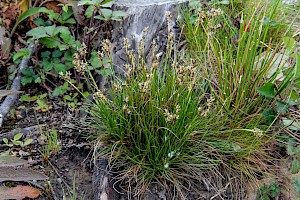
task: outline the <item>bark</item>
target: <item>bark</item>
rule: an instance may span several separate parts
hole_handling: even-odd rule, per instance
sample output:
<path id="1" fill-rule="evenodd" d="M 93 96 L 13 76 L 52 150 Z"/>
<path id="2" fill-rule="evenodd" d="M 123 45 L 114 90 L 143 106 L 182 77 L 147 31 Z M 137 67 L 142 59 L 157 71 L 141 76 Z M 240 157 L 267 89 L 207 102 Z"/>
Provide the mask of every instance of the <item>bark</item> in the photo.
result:
<path id="1" fill-rule="evenodd" d="M 17 74 L 13 81 L 13 82 L 10 89 L 12 91 L 19 91 L 21 87 L 21 79 L 22 75 L 21 74 L 23 69 L 26 68 L 27 68 L 29 59 L 30 59 L 31 55 L 35 48 L 35 44 L 33 43 L 29 45 L 28 48 L 30 52 L 30 56 L 28 57 L 24 57 L 19 65 Z M 2 125 L 6 116 L 9 112 L 11 108 L 14 104 L 16 100 L 17 100 L 19 95 L 17 94 L 11 94 L 13 95 L 8 95 L 0 106 L 0 127 L 2 127 Z"/>

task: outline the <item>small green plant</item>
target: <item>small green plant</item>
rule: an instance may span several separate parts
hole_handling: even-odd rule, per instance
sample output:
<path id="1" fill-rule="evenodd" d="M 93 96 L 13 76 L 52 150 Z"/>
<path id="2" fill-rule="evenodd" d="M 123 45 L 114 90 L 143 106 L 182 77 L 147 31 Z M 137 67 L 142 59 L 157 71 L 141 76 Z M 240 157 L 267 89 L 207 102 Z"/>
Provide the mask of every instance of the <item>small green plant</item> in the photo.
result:
<path id="1" fill-rule="evenodd" d="M 111 8 L 113 4 L 113 1 L 111 0 L 89 1 L 91 0 L 83 0 L 79 2 L 78 5 L 88 5 L 88 8 L 86 9 L 85 14 L 86 18 L 91 18 L 98 19 L 106 21 L 112 21 L 110 20 L 117 21 L 121 21 L 123 17 L 127 16 L 128 14 L 125 12 L 118 10 L 114 10 L 114 12 Z"/>
<path id="2" fill-rule="evenodd" d="M 44 93 L 44 94 L 32 96 L 32 97 L 26 95 L 22 95 L 21 98 L 22 101 L 25 102 L 36 102 L 37 106 L 33 107 L 36 110 L 43 111 L 41 112 L 46 112 L 52 108 L 52 106 L 47 104 L 46 101 L 47 101 L 46 96 L 47 98 L 47 93 Z"/>
<path id="3" fill-rule="evenodd" d="M 266 200 L 275 199 L 276 196 L 279 195 L 280 191 L 280 188 L 276 182 L 274 182 L 269 185 L 265 184 L 260 188 L 259 187 L 257 198 L 257 200 Z"/>
<path id="4" fill-rule="evenodd" d="M 44 144 L 42 148 L 41 153 L 45 161 L 47 162 L 51 154 L 57 155 L 61 149 L 61 144 L 58 136 L 57 131 L 56 129 L 52 129 L 50 130 L 46 130 L 45 133 L 41 133 L 42 138 L 44 142 Z"/>
<path id="5" fill-rule="evenodd" d="M 25 139 L 25 141 L 22 141 L 21 139 L 23 135 L 23 133 L 19 133 L 15 135 L 13 139 L 9 141 L 7 138 L 3 138 L 3 142 L 4 142 L 6 146 L 10 147 L 19 146 L 23 148 L 29 145 L 33 142 L 33 139 L 29 138 Z"/>
<path id="6" fill-rule="evenodd" d="M 300 180 L 296 177 L 294 177 L 293 180 L 294 180 L 293 185 L 295 189 L 298 193 L 299 195 L 300 193 Z"/>

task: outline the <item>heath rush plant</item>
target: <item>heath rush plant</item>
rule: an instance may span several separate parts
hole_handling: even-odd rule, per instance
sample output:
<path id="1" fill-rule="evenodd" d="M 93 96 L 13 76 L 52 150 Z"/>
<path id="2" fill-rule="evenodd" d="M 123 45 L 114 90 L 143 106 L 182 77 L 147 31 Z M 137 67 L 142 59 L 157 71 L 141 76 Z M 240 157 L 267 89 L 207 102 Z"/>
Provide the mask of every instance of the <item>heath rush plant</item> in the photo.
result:
<path id="1" fill-rule="evenodd" d="M 89 113 L 89 119 L 86 123 L 97 132 L 98 141 L 100 152 L 99 156 L 109 161 L 110 169 L 117 172 L 117 178 L 130 188 L 134 186 L 136 195 L 142 195 L 152 182 L 158 182 L 167 188 L 171 183 L 183 198 L 187 185 L 192 185 L 193 181 L 202 179 L 204 171 L 212 170 L 220 166 L 236 169 L 249 176 L 258 171 L 263 172 L 267 168 L 263 161 L 267 157 L 266 150 L 270 140 L 274 137 L 270 130 L 273 120 L 269 124 L 265 119 L 263 113 L 267 108 L 272 108 L 276 99 L 284 90 L 291 76 L 287 74 L 286 79 L 281 82 L 276 82 L 277 72 L 268 78 L 267 73 L 273 65 L 274 59 L 271 41 L 266 38 L 271 23 L 264 25 L 262 19 L 267 13 L 264 5 L 260 4 L 258 9 L 254 9 L 251 16 L 243 17 L 240 29 L 232 29 L 230 19 L 224 15 L 222 9 L 212 8 L 208 10 L 198 10 L 195 18 L 185 13 L 186 33 L 186 38 L 193 53 L 188 51 L 176 52 L 173 46 L 174 35 L 171 30 L 171 14 L 167 12 L 168 26 L 168 44 L 165 56 L 162 60 L 157 56 L 157 43 L 152 41 L 152 60 L 148 64 L 145 59 L 144 51 L 146 28 L 139 43 L 137 52 L 130 50 L 130 41 L 125 37 L 124 46 L 128 59 L 125 67 L 127 74 L 125 78 L 118 77 L 111 66 L 112 73 L 107 77 L 109 87 L 99 88 L 85 59 L 86 50 L 84 45 L 74 57 L 75 68 L 89 83 L 90 89 L 94 91 L 93 100 L 86 106 Z M 274 98 L 267 98 L 259 93 L 259 89 L 266 84 L 275 82 L 278 86 Z M 100 61 L 107 56 L 111 61 L 110 42 L 106 39 L 102 45 L 102 51 L 98 53 Z M 263 51 L 267 52 L 263 64 L 259 67 L 256 58 Z M 66 80 L 70 80 L 70 73 L 62 74 Z"/>

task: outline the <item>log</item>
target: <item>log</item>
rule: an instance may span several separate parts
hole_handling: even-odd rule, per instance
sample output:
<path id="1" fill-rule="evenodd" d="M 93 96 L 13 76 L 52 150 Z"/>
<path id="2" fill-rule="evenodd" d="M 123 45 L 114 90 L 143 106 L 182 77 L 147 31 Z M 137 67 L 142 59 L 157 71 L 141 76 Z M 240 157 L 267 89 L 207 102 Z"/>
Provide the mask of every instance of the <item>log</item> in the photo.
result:
<path id="1" fill-rule="evenodd" d="M 146 27 L 148 30 L 144 36 L 145 38 L 145 56 L 148 61 L 151 57 L 151 44 L 154 39 L 157 45 L 158 54 L 162 54 L 166 48 L 168 31 L 167 26 L 167 19 L 166 15 L 167 11 L 171 11 L 172 19 L 171 28 L 175 38 L 176 38 L 176 19 L 178 15 L 178 7 L 188 0 L 184 0 L 128 0 L 116 0 L 113 9 L 125 11 L 128 15 L 123 21 L 117 22 L 113 22 L 112 49 L 112 59 L 115 72 L 123 77 L 126 76 L 125 66 L 127 58 L 123 44 L 124 37 L 128 39 L 132 50 L 137 51 L 139 41 L 140 41 L 143 35 L 143 31 Z M 94 163 L 93 186 L 95 200 L 103 200 L 110 199 L 108 200 L 118 199 L 117 193 L 113 190 L 112 183 L 112 177 L 110 177 L 107 165 L 109 163 L 105 160 L 97 159 Z M 98 150 L 94 151 L 101 151 L 101 146 Z"/>

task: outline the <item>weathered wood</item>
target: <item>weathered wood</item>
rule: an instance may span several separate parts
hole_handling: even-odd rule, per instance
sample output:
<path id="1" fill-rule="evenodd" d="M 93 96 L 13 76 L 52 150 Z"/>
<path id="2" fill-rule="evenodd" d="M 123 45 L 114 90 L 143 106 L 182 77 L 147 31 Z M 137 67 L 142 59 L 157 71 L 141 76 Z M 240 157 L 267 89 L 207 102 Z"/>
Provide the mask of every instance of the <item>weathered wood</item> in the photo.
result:
<path id="1" fill-rule="evenodd" d="M 126 64 L 126 60 L 127 58 L 123 46 L 123 42 L 124 38 L 127 38 L 132 49 L 132 50 L 137 51 L 138 47 L 138 44 L 142 38 L 144 28 L 147 28 L 147 32 L 145 36 L 145 55 L 148 61 L 151 56 L 150 50 L 152 41 L 155 40 L 158 46 L 158 53 L 162 53 L 164 51 L 167 41 L 167 19 L 166 15 L 167 11 L 171 12 L 173 16 L 171 25 L 173 30 L 176 23 L 178 6 L 183 1 L 169 0 L 150 0 L 152 1 L 144 0 L 117 0 L 116 3 L 115 9 L 124 11 L 128 14 L 127 18 L 122 21 L 118 22 L 114 22 L 113 27 L 112 43 L 113 53 L 113 63 L 119 73 L 125 73 L 124 64 Z M 175 35 L 177 31 L 173 31 Z"/>
<path id="2" fill-rule="evenodd" d="M 13 95 L 8 95 L 0 106 L 0 127 L 1 127 L 7 114 L 8 114 L 11 108 L 14 104 L 18 98 L 19 95 L 17 94 L 11 94 Z M 22 70 L 28 67 L 28 62 L 30 58 L 30 56 L 27 56 L 29 57 L 24 56 L 19 66 L 16 76 L 13 81 L 10 90 L 13 91 L 19 91 L 21 87 L 21 79 L 22 73 L 21 75 Z M 28 50 L 30 51 L 30 55 L 34 52 L 35 48 L 35 43 L 33 43 L 28 46 Z"/>
<path id="3" fill-rule="evenodd" d="M 127 58 L 123 44 L 124 37 L 128 39 L 132 50 L 137 51 L 139 45 L 138 44 L 142 37 L 144 28 L 149 29 L 145 35 L 145 48 L 144 46 L 146 60 L 149 60 L 151 56 L 150 50 L 152 41 L 156 40 L 158 53 L 163 53 L 167 43 L 167 35 L 168 31 L 167 26 L 167 19 L 166 14 L 169 10 L 173 16 L 171 25 L 171 29 L 174 28 L 178 7 L 182 3 L 186 1 L 186 0 L 177 1 L 179 0 L 116 0 L 113 9 L 125 11 L 128 15 L 123 21 L 113 23 L 112 48 L 112 54 L 113 64 L 115 68 L 115 72 L 120 75 L 126 75 L 125 66 Z M 94 199 L 97 200 L 108 200 L 118 199 L 116 193 L 112 188 L 111 178 L 107 170 L 108 161 L 96 159 L 95 163 L 93 179 Z"/>

